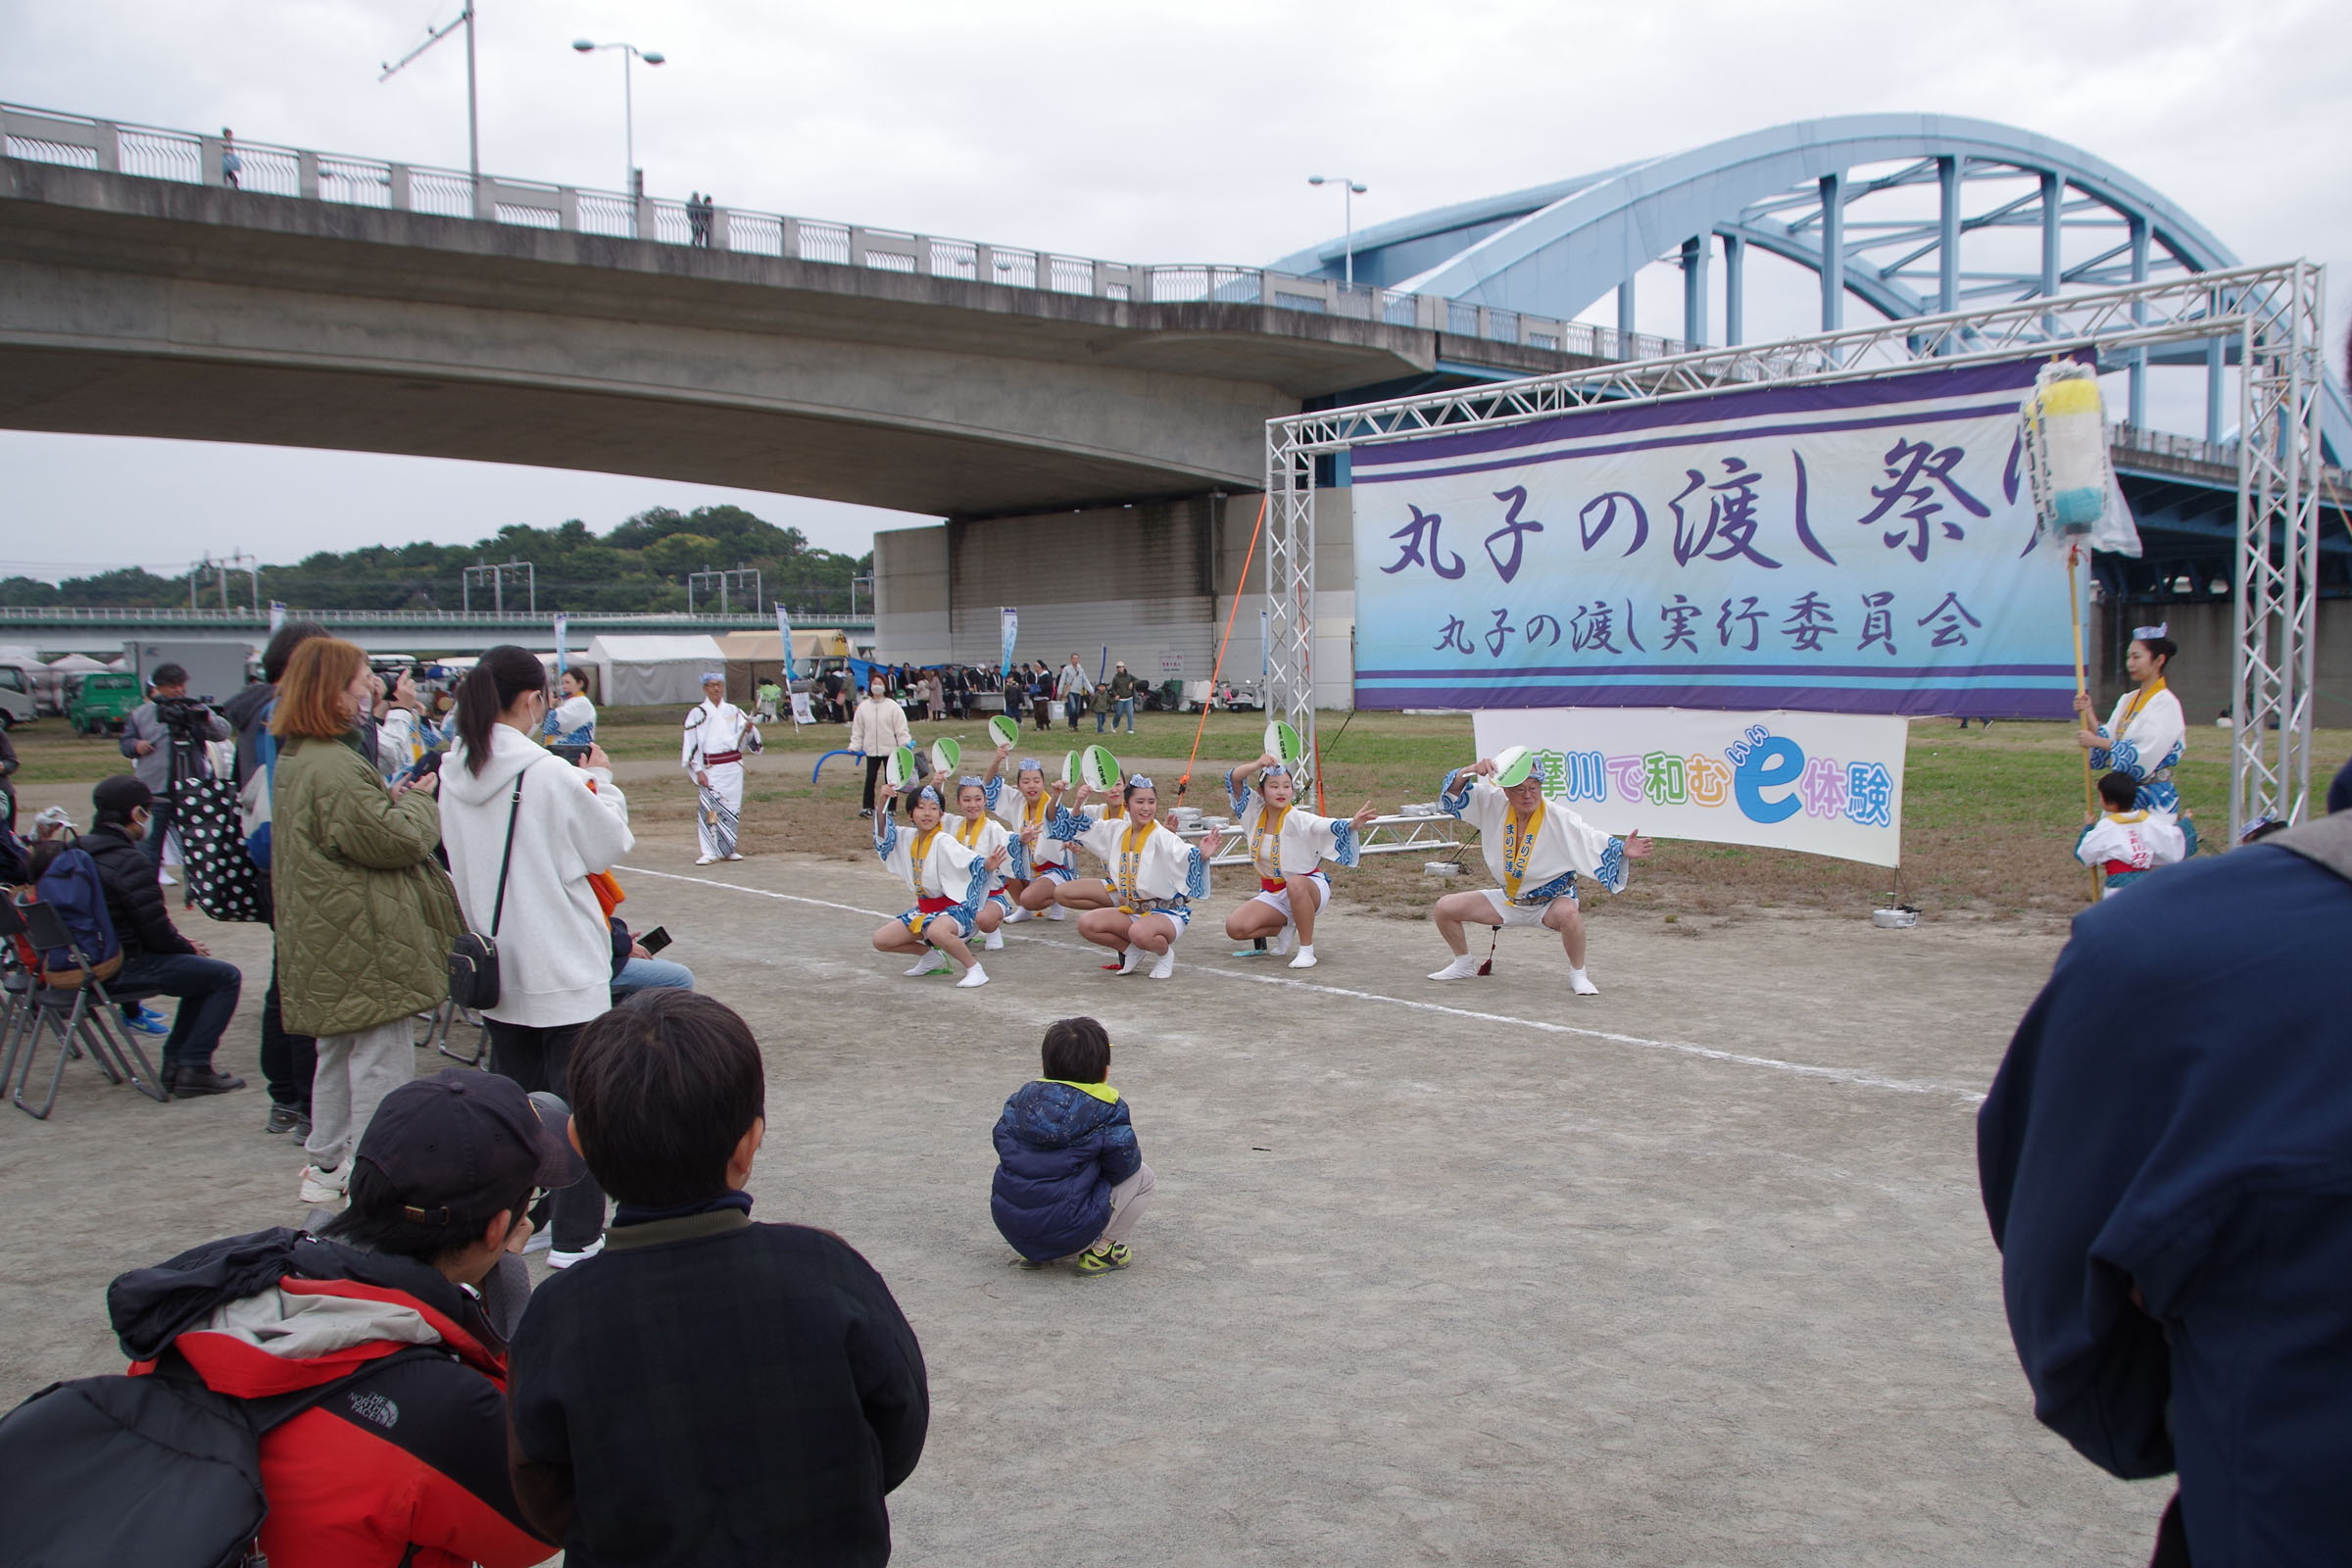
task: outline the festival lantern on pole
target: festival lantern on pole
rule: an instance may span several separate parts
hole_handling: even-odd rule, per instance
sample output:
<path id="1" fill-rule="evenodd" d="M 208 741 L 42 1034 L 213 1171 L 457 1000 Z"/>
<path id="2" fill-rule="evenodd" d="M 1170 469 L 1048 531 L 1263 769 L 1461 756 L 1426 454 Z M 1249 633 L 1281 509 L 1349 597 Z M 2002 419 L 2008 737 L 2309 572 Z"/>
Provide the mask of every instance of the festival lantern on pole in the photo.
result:
<path id="1" fill-rule="evenodd" d="M 2065 546 L 2073 625 L 2074 669 L 2078 699 L 2087 697 L 2086 666 L 2079 565 L 2106 515 L 2113 483 L 2105 433 L 2102 397 L 2094 367 L 2078 360 L 2056 358 L 2042 367 L 2021 411 L 2037 528 Z M 2095 816 L 2099 804 L 2087 750 L 2082 751 L 2085 808 Z M 2099 897 L 2099 873 L 2091 869 L 2092 899 Z"/>

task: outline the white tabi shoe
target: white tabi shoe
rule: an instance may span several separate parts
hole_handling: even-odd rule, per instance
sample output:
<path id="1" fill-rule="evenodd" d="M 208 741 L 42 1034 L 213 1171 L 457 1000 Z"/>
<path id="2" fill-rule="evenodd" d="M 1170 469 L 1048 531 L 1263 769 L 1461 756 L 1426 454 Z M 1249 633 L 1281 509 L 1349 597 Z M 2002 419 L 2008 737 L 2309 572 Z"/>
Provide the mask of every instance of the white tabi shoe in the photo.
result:
<path id="1" fill-rule="evenodd" d="M 984 946 L 984 951 L 1000 951 L 1004 949 L 1004 943 L 1001 930 L 988 933 Z"/>
<path id="2" fill-rule="evenodd" d="M 975 963 L 969 967 L 963 976 L 956 981 L 957 988 L 971 988 L 987 985 L 990 978 L 982 965 Z"/>
<path id="3" fill-rule="evenodd" d="M 907 977 L 921 977 L 946 971 L 949 961 L 945 954 L 935 950 L 904 972 Z"/>
<path id="4" fill-rule="evenodd" d="M 1318 961 L 1311 944 L 1300 946 L 1297 956 L 1288 966 L 1293 969 L 1309 969 L 1316 966 Z"/>
<path id="5" fill-rule="evenodd" d="M 1468 955 L 1455 957 L 1446 967 L 1428 975 L 1429 980 L 1449 981 L 1476 976 L 1480 961 Z"/>
<path id="6" fill-rule="evenodd" d="M 1046 917 L 1055 921 L 1065 920 L 1068 915 L 1067 909 L 1059 905 L 1055 905 L 1050 908 Z"/>
<path id="7" fill-rule="evenodd" d="M 1570 974 L 1572 989 L 1576 996 L 1597 996 L 1600 992 L 1583 969 L 1571 969 Z"/>
<path id="8" fill-rule="evenodd" d="M 1171 977 L 1175 965 L 1174 947 L 1172 943 L 1167 952 L 1157 956 L 1150 971 L 1150 978 L 1156 980 L 1164 980 Z"/>
<path id="9" fill-rule="evenodd" d="M 1035 912 L 1023 906 L 1016 906 L 1015 910 L 1008 914 L 1003 923 L 1008 925 L 1021 923 L 1038 917 Z"/>
<path id="10" fill-rule="evenodd" d="M 745 858 L 741 853 L 731 853 L 722 858 L 729 861 L 742 861 Z"/>
<path id="11" fill-rule="evenodd" d="M 694 864 L 698 866 L 706 866 L 714 863 L 717 858 L 706 855 L 697 859 Z"/>
<path id="12" fill-rule="evenodd" d="M 1269 956 L 1280 957 L 1289 956 L 1293 952 L 1297 937 L 1297 927 L 1287 924 L 1269 940 L 1267 949 Z"/>
<path id="13" fill-rule="evenodd" d="M 1131 944 L 1125 951 L 1121 965 L 1116 973 L 1121 976 L 1135 973 L 1145 951 L 1139 947 Z"/>

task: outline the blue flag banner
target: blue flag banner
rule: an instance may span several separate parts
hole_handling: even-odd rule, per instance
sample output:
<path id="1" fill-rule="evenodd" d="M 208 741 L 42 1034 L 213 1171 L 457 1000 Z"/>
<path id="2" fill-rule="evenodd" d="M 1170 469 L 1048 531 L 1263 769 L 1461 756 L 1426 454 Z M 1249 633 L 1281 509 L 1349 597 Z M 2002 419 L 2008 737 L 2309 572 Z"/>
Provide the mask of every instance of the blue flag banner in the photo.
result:
<path id="1" fill-rule="evenodd" d="M 559 683 L 567 666 L 567 648 L 568 617 L 565 613 L 553 616 L 553 632 L 555 647 L 555 674 Z"/>
<path id="2" fill-rule="evenodd" d="M 1369 709 L 1630 707 L 2066 718 L 2074 692 L 2067 574 L 2061 550 L 2037 545 L 2018 415 L 2039 361 L 2021 361 L 1810 386 L 1758 388 L 1614 412 L 1604 407 L 1530 423 L 1354 449 L 1356 706 Z"/>
<path id="3" fill-rule="evenodd" d="M 781 643 L 781 654 L 784 671 L 784 683 L 788 690 L 796 677 L 792 628 L 787 608 L 781 603 L 777 603 L 774 608 Z"/>
<path id="4" fill-rule="evenodd" d="M 1018 611 L 1014 608 L 1006 607 L 1002 609 L 1001 677 L 1008 674 L 1013 659 L 1018 627 Z"/>

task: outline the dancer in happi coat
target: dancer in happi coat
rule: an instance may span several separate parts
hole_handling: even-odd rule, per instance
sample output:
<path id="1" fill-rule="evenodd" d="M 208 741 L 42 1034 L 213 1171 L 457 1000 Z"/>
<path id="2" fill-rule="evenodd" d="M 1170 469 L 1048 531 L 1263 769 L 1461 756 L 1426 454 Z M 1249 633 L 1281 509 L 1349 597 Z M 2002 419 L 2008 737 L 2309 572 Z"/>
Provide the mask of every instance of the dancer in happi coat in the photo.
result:
<path id="1" fill-rule="evenodd" d="M 1611 892 L 1622 891 L 1629 879 L 1629 861 L 1648 857 L 1652 846 L 1637 832 L 1618 839 L 1591 825 L 1563 804 L 1544 801 L 1541 766 L 1508 790 L 1491 781 L 1495 761 L 1487 758 L 1447 775 L 1439 803 L 1446 812 L 1477 828 L 1488 868 L 1498 888 L 1446 895 L 1433 906 L 1433 919 L 1454 957 L 1429 979 L 1448 981 L 1477 976 L 1482 964 L 1469 954 L 1465 922 L 1499 928 L 1538 926 L 1558 932 L 1569 963 L 1572 989 L 1580 997 L 1599 994 L 1586 972 L 1586 938 L 1574 881 L 1580 872 Z"/>
<path id="2" fill-rule="evenodd" d="M 1331 898 L 1331 885 L 1319 862 L 1328 859 L 1350 868 L 1358 863 L 1361 832 L 1377 813 L 1369 803 L 1350 818 L 1336 819 L 1309 812 L 1295 805 L 1295 780 L 1279 760 L 1270 754 L 1224 776 L 1235 813 L 1236 831 L 1246 837 L 1261 886 L 1259 893 L 1234 910 L 1225 923 L 1226 936 L 1236 940 L 1271 940 L 1268 951 L 1278 956 L 1290 952 L 1295 937 L 1298 952 L 1290 966 L 1302 969 L 1316 966 L 1314 937 L 1316 917 Z"/>
<path id="3" fill-rule="evenodd" d="M 1120 901 L 1110 876 L 1111 864 L 1105 860 L 1105 874 L 1102 876 L 1081 876 L 1074 855 L 1065 847 L 1066 863 L 1072 868 L 1070 877 L 1053 884 L 1053 894 L 1057 908 L 1079 911 L 1113 908 Z M 1122 799 L 1112 797 L 1102 801 L 1082 803 L 1077 808 L 1093 822 L 1124 822 L 1128 814 Z"/>
<path id="4" fill-rule="evenodd" d="M 704 701 L 685 718 L 681 762 L 698 785 L 697 829 L 700 857 L 697 865 L 744 858 L 737 849 L 740 811 L 744 790 L 743 753 L 760 751 L 763 742 L 755 723 L 743 710 L 725 700 L 723 674 L 712 670 L 703 676 Z"/>
<path id="5" fill-rule="evenodd" d="M 1174 970 L 1174 945 L 1189 924 L 1192 901 L 1207 896 L 1209 862 L 1221 848 L 1221 836 L 1212 832 L 1198 847 L 1189 845 L 1171 828 L 1156 820 L 1156 793 L 1152 779 L 1138 774 L 1126 781 L 1121 797 L 1125 820 L 1096 818 L 1085 811 L 1087 789 L 1083 783 L 1039 836 L 1084 845 L 1111 867 L 1115 906 L 1086 910 L 1077 922 L 1083 938 L 1124 955 L 1117 973 L 1134 973 L 1143 955 L 1152 956 L 1152 979 L 1167 979 Z"/>
<path id="6" fill-rule="evenodd" d="M 999 928 L 1013 907 L 1003 869 L 1011 860 L 1010 836 L 1005 825 L 988 812 L 988 781 L 978 776 L 962 776 L 956 783 L 956 816 L 949 826 L 958 844 L 1000 868 L 992 871 L 988 892 L 976 913 L 977 930 L 986 936 L 984 951 L 1001 951 L 1004 944 Z"/>
<path id="7" fill-rule="evenodd" d="M 878 857 L 915 894 L 917 905 L 876 931 L 871 941 L 878 952 L 916 956 L 916 962 L 905 972 L 911 977 L 941 972 L 940 954 L 966 966 L 958 987 L 987 985 L 989 977 L 967 945 L 995 877 L 1009 857 L 1002 844 L 986 857 L 976 853 L 943 825 L 944 810 L 938 789 L 924 784 L 910 798 L 907 828 L 901 828 L 888 808 L 876 811 L 874 845 Z M 901 789 L 888 785 L 885 796 L 895 800 Z"/>
<path id="8" fill-rule="evenodd" d="M 2101 898 L 2108 897 L 2157 867 L 2180 862 L 2186 855 L 2186 842 L 2180 825 L 2170 814 L 2138 807 L 2136 799 L 2140 786 L 2132 774 L 2114 769 L 2099 777 L 2097 788 L 2105 811 L 2087 822 L 2079 838 L 2075 855 L 2084 865 L 2103 871 Z"/>
<path id="9" fill-rule="evenodd" d="M 1001 773 L 1012 748 L 1000 744 L 984 781 L 988 805 L 1012 834 L 1010 861 L 1003 882 L 1014 905 L 1004 923 L 1013 924 L 1036 918 L 1065 919 L 1068 911 L 1056 900 L 1057 887 L 1077 877 L 1068 844 L 1045 837 L 1042 830 L 1057 808 L 1062 787 L 1057 781 L 1048 785 L 1041 760 L 1026 757 L 1017 764 L 1013 784 L 1008 788 Z M 1032 842 L 1025 842 L 1020 835 L 1032 827 L 1040 830 Z"/>
<path id="10" fill-rule="evenodd" d="M 2184 754 L 2186 723 L 2179 698 L 2168 689 L 2166 673 L 2178 648 L 2161 625 L 2139 628 L 2126 655 L 2126 671 L 2135 686 L 2119 699 L 2108 723 L 2093 728 L 2090 698 L 2078 694 L 2074 705 L 2083 726 L 2077 732 L 2077 743 L 2089 752 L 2089 765 L 2094 771 L 2117 770 L 2131 775 L 2137 784 L 2136 807 L 2179 819 L 2188 855 L 2195 855 L 2198 840 L 2193 820 L 2182 808 L 2173 772 Z"/>
<path id="11" fill-rule="evenodd" d="M 567 667 L 560 678 L 562 700 L 549 711 L 541 730 L 554 744 L 585 746 L 596 740 L 597 709 L 587 694 L 584 673 Z"/>

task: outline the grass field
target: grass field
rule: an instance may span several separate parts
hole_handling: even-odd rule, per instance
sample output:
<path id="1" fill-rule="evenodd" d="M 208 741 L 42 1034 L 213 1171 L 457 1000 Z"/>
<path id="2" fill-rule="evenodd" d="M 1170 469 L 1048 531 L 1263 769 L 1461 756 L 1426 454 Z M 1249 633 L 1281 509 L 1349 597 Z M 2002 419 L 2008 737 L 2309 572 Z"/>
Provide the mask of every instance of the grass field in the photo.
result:
<path id="1" fill-rule="evenodd" d="M 2088 876 L 2070 856 L 2082 816 L 2082 758 L 2065 724 L 2005 722 L 1987 728 L 1938 719 L 1914 722 L 1908 750 L 1901 871 L 1784 852 L 1693 843 L 1665 843 L 1617 901 L 1635 907 L 1726 918 L 1775 908 L 1866 909 L 1896 893 L 1931 915 L 2003 919 L 2067 915 L 2084 903 Z M 1383 808 L 1434 799 L 1445 772 L 1474 757 L 1467 715 L 1326 714 L 1322 734 L 1326 805 L 1343 815 L 1369 799 Z M 858 777 L 844 758 L 830 762 L 813 785 L 808 769 L 847 734 L 841 726 L 819 726 L 795 738 L 783 724 L 746 794 L 745 847 L 863 857 L 866 829 L 857 816 Z M 75 738 L 58 722 L 14 731 L 25 784 L 74 784 L 128 769 L 112 740 Z M 1368 858 L 1360 870 L 1340 880 L 1340 897 L 1377 913 L 1421 919 L 1432 895 L 1422 854 Z M 1223 770 L 1258 755 L 1263 717 L 1218 712 L 1201 727 L 1188 803 L 1219 810 Z M 1167 803 L 1192 752 L 1198 716 L 1144 714 L 1137 737 L 1106 737 L 1129 769 L 1153 774 Z M 2213 849 L 2227 833 L 2226 734 L 2194 730 L 2177 781 Z M 667 709 L 607 709 L 599 721 L 604 746 L 618 763 L 667 763 L 677 759 L 677 711 Z M 684 775 L 641 767 L 629 788 L 636 811 L 683 821 L 693 808 Z M 918 745 L 950 734 L 982 759 L 988 750 L 984 719 L 914 724 Z M 1057 763 L 1062 750 L 1096 738 L 1090 721 L 1079 733 L 1024 731 L 1024 743 Z M 2319 734 L 2317 789 L 2352 747 L 2352 730 Z M 1482 870 L 1473 845 L 1460 852 L 1474 877 Z"/>

